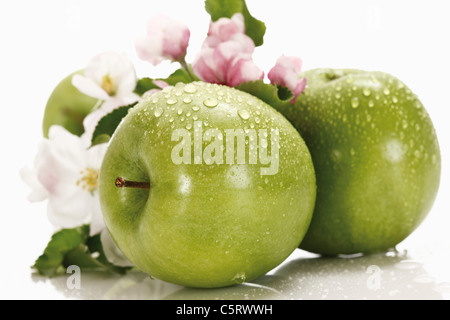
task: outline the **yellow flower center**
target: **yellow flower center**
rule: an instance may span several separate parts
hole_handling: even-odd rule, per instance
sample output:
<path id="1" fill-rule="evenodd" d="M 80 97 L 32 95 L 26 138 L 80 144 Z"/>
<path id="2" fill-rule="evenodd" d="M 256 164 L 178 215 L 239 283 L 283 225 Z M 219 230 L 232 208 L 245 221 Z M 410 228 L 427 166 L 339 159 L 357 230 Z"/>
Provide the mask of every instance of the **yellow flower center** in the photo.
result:
<path id="1" fill-rule="evenodd" d="M 113 96 L 116 92 L 114 86 L 114 82 L 112 78 L 111 78 L 108 73 L 107 75 L 103 76 L 101 86 L 107 93 L 109 96 Z"/>
<path id="2" fill-rule="evenodd" d="M 88 192 L 93 193 L 98 187 L 98 183 L 99 169 L 86 168 L 85 170 L 80 171 L 81 179 L 77 180 L 76 185 L 81 187 L 83 190 L 87 190 Z"/>

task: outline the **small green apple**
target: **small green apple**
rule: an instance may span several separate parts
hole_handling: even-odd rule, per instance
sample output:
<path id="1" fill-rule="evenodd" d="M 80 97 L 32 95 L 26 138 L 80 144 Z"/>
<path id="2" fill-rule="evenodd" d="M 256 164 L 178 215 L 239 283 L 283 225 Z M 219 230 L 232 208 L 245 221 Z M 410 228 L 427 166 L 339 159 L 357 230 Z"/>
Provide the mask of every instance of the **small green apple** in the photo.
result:
<path id="1" fill-rule="evenodd" d="M 141 270 L 159 279 L 190 287 L 221 287 L 252 280 L 266 273 L 281 263 L 298 247 L 309 225 L 315 200 L 316 187 L 314 170 L 309 152 L 299 133 L 281 114 L 257 98 L 239 90 L 224 86 L 195 82 L 165 88 L 162 92 L 146 97 L 128 113 L 112 137 L 101 168 L 99 186 L 101 206 L 107 228 L 115 242 L 128 259 Z"/>
<path id="2" fill-rule="evenodd" d="M 354 70 L 315 69 L 304 73 L 308 80 L 308 87 L 297 100 L 295 106 L 285 106 L 279 109 L 298 129 L 310 150 L 316 172 L 317 184 L 317 195 L 316 204 L 310 228 L 300 247 L 313 252 L 328 255 L 366 253 L 385 250 L 394 247 L 416 229 L 428 213 L 434 201 L 438 189 L 440 177 L 440 152 L 433 124 L 420 101 L 403 82 L 392 76 L 382 72 L 369 72 Z"/>
<path id="3" fill-rule="evenodd" d="M 85 95 L 72 85 L 72 77 L 76 74 L 82 74 L 84 71 L 77 71 L 63 79 L 54 89 L 47 102 L 43 120 L 43 133 L 45 137 L 48 137 L 49 128 L 53 125 L 60 125 L 72 133 L 79 136 L 84 132 L 83 119 L 90 113 L 98 100 Z"/>

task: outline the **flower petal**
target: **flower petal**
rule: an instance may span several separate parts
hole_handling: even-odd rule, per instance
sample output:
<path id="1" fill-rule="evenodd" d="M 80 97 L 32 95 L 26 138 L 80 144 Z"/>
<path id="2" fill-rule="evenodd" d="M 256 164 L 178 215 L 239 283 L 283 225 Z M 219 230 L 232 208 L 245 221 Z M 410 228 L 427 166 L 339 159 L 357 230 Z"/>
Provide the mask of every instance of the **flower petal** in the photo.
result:
<path id="1" fill-rule="evenodd" d="M 74 75 L 72 78 L 72 85 L 78 89 L 81 92 L 87 95 L 98 99 L 105 100 L 109 98 L 109 95 L 94 81 L 93 80 L 80 75 Z"/>

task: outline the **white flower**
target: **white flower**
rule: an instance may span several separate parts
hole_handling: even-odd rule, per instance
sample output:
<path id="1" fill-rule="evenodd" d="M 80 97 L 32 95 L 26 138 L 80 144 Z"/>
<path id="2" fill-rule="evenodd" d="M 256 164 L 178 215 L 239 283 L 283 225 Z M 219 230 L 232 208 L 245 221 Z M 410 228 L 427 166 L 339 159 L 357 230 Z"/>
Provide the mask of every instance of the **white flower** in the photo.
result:
<path id="1" fill-rule="evenodd" d="M 100 206 L 98 190 L 98 177 L 100 168 L 106 148 L 106 143 L 89 148 L 90 141 L 72 134 L 60 126 L 52 126 L 49 131 L 49 138 L 41 141 L 34 163 L 34 169 L 26 168 L 22 169 L 20 173 L 23 180 L 28 184 L 32 191 L 28 198 L 29 201 L 41 201 L 48 199 L 47 213 L 50 221 L 56 228 L 73 228 L 86 224 L 90 224 L 90 231 L 91 235 L 97 234 L 104 229 L 104 224 Z"/>
<path id="2" fill-rule="evenodd" d="M 112 100 L 117 99 L 137 101 L 138 97 L 134 92 L 137 82 L 137 78 L 135 68 L 129 59 L 123 54 L 111 51 L 100 54 L 92 58 L 85 69 L 84 76 L 80 75 L 74 75 L 72 79 L 72 84 L 81 92 L 89 96 L 102 100 Z"/>

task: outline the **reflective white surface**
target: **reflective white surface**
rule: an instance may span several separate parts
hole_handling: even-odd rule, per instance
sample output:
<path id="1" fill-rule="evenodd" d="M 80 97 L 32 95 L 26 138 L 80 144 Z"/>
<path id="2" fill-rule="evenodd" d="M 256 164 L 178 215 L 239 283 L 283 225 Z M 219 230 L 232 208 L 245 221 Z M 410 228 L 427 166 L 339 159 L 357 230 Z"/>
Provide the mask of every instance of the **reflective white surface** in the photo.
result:
<path id="1" fill-rule="evenodd" d="M 191 38 L 187 59 L 192 61 L 206 34 L 209 18 L 203 8 L 203 2 L 175 0 L 142 2 L 86 1 L 2 1 L 0 7 L 3 52 L 0 61 L 2 97 L 2 123 L 0 130 L 2 157 L 0 190 L 2 209 L 0 217 L 0 299 L 450 299 L 450 173 L 448 169 L 450 145 L 450 111 L 448 94 L 450 67 L 448 39 L 450 2 L 445 0 L 428 2 L 407 0 L 389 1 L 346 1 L 344 5 L 335 1 L 311 1 L 283 0 L 277 5 L 281 13 L 274 15 L 274 5 L 263 5 L 257 0 L 246 0 L 253 14 L 265 22 L 267 27 L 264 45 L 255 51 L 255 60 L 267 73 L 281 54 L 301 56 L 305 69 L 320 67 L 350 67 L 389 72 L 404 81 L 420 98 L 430 114 L 436 128 L 442 152 L 442 173 L 440 190 L 433 209 L 422 225 L 407 239 L 398 246 L 398 253 L 348 258 L 322 258 L 297 250 L 281 265 L 267 275 L 252 282 L 228 288 L 207 290 L 190 289 L 166 283 L 136 272 L 123 276 L 100 273 L 81 273 L 81 289 L 69 289 L 67 285 L 68 275 L 49 279 L 33 275 L 30 267 L 46 246 L 53 231 L 47 220 L 45 203 L 31 204 L 25 200 L 29 190 L 19 179 L 18 171 L 22 166 L 32 164 L 41 135 L 41 122 L 47 98 L 58 82 L 68 74 L 85 66 L 91 57 L 105 50 L 125 52 L 135 64 L 139 76 L 165 77 L 178 65 L 165 63 L 155 68 L 137 59 L 133 44 L 134 39 L 144 34 L 147 21 L 154 13 L 163 13 L 186 23 L 191 29 Z"/>
<path id="2" fill-rule="evenodd" d="M 404 251 L 386 253 L 360 257 L 328 258 L 314 257 L 299 250 L 274 271 L 249 283 L 218 289 L 195 289 L 182 287 L 152 278 L 137 271 L 131 272 L 125 276 L 102 273 L 89 272 L 81 274 L 80 289 L 70 289 L 70 275 L 48 279 L 35 275 L 29 275 L 34 284 L 46 286 L 46 290 L 54 290 L 61 298 L 76 299 L 148 299 L 193 300 L 212 299 L 238 300 L 317 299 L 430 299 L 437 300 L 450 298 L 450 280 L 427 268 L 427 264 L 433 259 L 432 254 L 426 257 L 420 257 Z"/>

